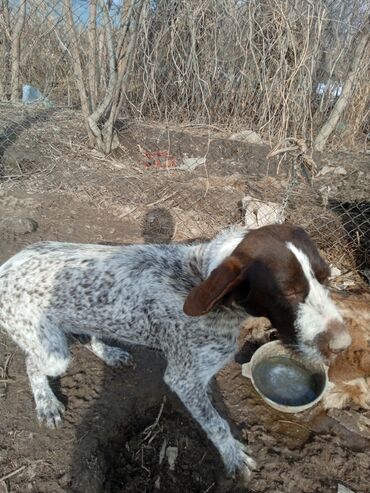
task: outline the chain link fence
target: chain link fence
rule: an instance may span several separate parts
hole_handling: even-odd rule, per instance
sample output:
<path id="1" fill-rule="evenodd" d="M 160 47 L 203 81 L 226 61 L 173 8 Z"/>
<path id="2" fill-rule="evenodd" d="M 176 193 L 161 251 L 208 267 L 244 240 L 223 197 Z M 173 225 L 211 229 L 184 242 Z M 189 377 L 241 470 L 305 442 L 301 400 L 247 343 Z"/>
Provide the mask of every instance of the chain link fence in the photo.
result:
<path id="1" fill-rule="evenodd" d="M 370 230 L 369 171 L 367 150 L 369 90 L 366 28 L 369 10 L 362 1 L 267 1 L 219 0 L 194 1 L 96 0 L 0 0 L 0 148 L 0 186 L 3 192 L 67 193 L 95 208 L 107 210 L 122 221 L 141 225 L 144 241 L 186 240 L 196 237 L 209 237 L 226 225 L 246 221 L 258 225 L 273 221 L 291 220 L 308 229 L 342 280 L 349 272 L 369 281 Z M 358 154 L 341 153 L 313 156 L 309 149 L 329 121 L 327 144 L 332 151 L 350 148 Z"/>

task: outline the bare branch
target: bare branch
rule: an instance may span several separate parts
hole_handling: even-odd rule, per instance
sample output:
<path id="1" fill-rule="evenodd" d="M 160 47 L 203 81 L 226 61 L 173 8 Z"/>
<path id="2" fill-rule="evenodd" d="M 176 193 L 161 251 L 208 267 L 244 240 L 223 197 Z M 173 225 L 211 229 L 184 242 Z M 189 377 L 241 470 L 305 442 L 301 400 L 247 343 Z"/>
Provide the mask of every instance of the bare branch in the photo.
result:
<path id="1" fill-rule="evenodd" d="M 16 22 L 13 31 L 12 35 L 11 60 L 11 101 L 16 103 L 19 99 L 20 85 L 20 67 L 21 45 L 21 34 L 24 27 L 26 15 L 26 0 L 22 0 L 18 8 L 16 15 Z"/>

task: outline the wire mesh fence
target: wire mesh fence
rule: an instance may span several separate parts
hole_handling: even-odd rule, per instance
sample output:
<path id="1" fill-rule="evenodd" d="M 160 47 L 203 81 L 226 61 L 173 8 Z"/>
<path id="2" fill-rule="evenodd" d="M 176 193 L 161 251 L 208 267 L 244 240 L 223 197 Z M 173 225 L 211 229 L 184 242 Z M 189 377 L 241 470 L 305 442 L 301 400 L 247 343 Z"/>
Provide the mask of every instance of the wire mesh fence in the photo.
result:
<path id="1" fill-rule="evenodd" d="M 115 0 L 0 0 L 0 140 L 0 185 L 3 190 L 13 189 L 69 192 L 97 207 L 110 208 L 119 218 L 142 224 L 144 241 L 209 237 L 226 225 L 250 220 L 256 225 L 277 220 L 291 220 L 306 227 L 330 261 L 343 272 L 354 271 L 369 277 L 370 220 L 369 179 L 364 152 L 358 162 L 336 175 L 340 165 L 329 166 L 328 174 L 310 167 L 309 152 L 293 148 L 269 160 L 267 144 L 276 144 L 291 136 L 311 145 L 335 111 L 335 129 L 327 139 L 331 148 L 354 147 L 357 151 L 366 149 L 369 86 L 366 31 L 369 9 L 361 0 L 308 2 L 236 0 L 177 1 Z M 231 132 L 250 129 L 257 147 L 229 138 Z M 191 170 L 186 154 L 198 160 Z M 298 174 L 292 183 L 292 169 Z M 146 121 L 158 122 L 146 127 Z"/>

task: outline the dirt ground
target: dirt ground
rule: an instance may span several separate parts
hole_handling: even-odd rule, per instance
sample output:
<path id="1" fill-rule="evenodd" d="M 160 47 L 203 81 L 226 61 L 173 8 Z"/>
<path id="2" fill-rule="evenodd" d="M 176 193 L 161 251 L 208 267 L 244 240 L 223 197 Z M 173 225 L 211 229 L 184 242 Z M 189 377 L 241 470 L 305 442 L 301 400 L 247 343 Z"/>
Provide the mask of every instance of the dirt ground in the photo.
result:
<path id="1" fill-rule="evenodd" d="M 0 217 L 28 217 L 38 222 L 37 231 L 18 235 L 10 228 L 0 230 L 0 263 L 28 244 L 42 239 L 89 242 L 164 242 L 211 236 L 226 225 L 242 221 L 238 203 L 247 193 L 277 201 L 282 200 L 287 182 L 286 169 L 276 174 L 278 162 L 265 159 L 270 148 L 232 142 L 219 135 L 192 129 L 171 129 L 150 125 L 124 123 L 120 132 L 121 150 L 108 159 L 87 149 L 82 125 L 74 112 L 62 111 L 31 121 L 24 132 L 16 131 L 5 124 L 2 132 L 9 137 L 2 153 L 3 177 L 0 186 Z M 132 348 L 136 366 L 128 369 L 109 369 L 89 351 L 84 341 L 71 340 L 73 359 L 67 374 L 53 384 L 57 394 L 67 407 L 63 428 L 54 431 L 38 427 L 21 353 L 5 334 L 0 333 L 0 492 L 25 493 L 118 493 L 141 492 L 222 493 L 242 491 L 235 482 L 225 477 L 222 464 L 217 453 L 174 395 L 169 392 L 162 380 L 165 363 L 160 354 L 143 348 Z M 240 373 L 240 364 L 235 362 L 220 372 L 213 384 L 213 396 L 216 406 L 232 423 L 235 434 L 247 442 L 260 468 L 254 473 L 249 491 L 259 493 L 335 493 L 340 483 L 358 493 L 370 492 L 370 439 L 345 420 L 346 412 L 326 414 L 320 407 L 297 416 L 278 413 L 265 405 Z M 366 155 L 331 154 L 317 160 L 319 166 L 345 167 L 347 173 L 334 179 L 330 174 L 317 179 L 317 188 L 331 185 L 331 195 L 338 200 L 368 200 L 369 169 Z M 153 151 L 167 149 L 179 165 L 185 157 L 207 156 L 206 163 L 192 172 L 154 168 L 142 150 Z M 317 192 L 309 191 L 302 181 L 294 192 L 301 200 L 305 195 L 311 216 L 304 215 L 308 225 L 317 224 Z M 330 230 L 321 245 L 328 258 L 336 260 L 337 248 L 331 250 Z M 342 252 L 342 265 L 354 265 L 358 260 L 352 250 Z M 293 219 L 303 212 L 293 199 L 288 210 Z M 175 451 L 177 455 L 172 470 L 168 456 Z M 241 345 L 250 332 L 247 327 L 241 335 Z M 359 276 L 355 276 L 356 286 L 365 289 Z M 370 412 L 355 410 L 360 415 L 370 419 Z M 20 121 L 26 121 L 29 115 L 19 115 Z"/>

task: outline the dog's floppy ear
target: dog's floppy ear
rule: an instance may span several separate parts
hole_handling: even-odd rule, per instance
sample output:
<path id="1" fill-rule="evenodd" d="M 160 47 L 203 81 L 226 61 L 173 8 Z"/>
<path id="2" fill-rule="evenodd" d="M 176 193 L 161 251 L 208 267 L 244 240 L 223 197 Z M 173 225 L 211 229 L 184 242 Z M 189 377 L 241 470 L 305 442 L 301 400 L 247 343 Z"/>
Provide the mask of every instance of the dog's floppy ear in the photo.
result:
<path id="1" fill-rule="evenodd" d="M 223 261 L 220 266 L 213 270 L 207 279 L 191 290 L 185 301 L 183 309 L 186 315 L 191 316 L 200 316 L 208 313 L 219 300 L 227 294 L 239 284 L 243 281 L 242 270 L 244 266 L 237 257 L 231 256 Z"/>

